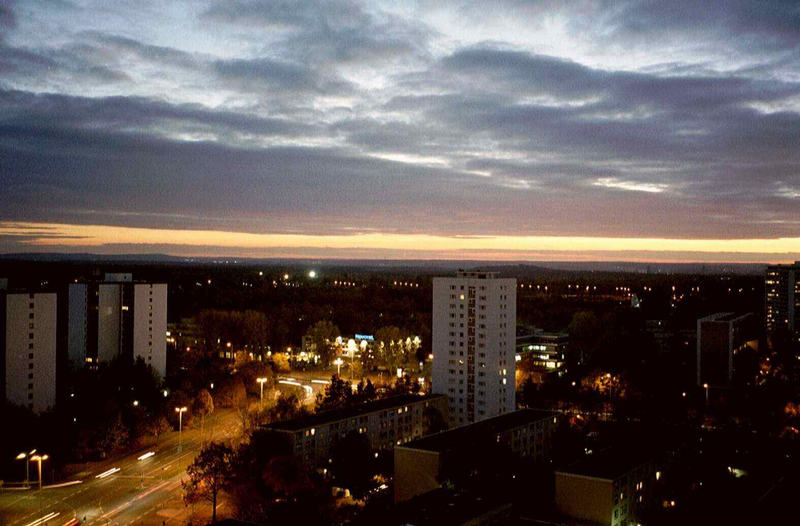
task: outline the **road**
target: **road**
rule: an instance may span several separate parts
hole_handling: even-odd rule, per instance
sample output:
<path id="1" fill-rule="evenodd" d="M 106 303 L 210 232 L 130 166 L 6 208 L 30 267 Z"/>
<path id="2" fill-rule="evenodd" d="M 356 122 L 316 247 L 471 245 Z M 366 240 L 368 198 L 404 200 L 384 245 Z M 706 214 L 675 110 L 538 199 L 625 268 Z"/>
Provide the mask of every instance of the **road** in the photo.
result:
<path id="1" fill-rule="evenodd" d="M 298 394 L 302 403 L 306 405 L 310 405 L 314 404 L 318 393 L 323 392 L 325 387 L 330 381 L 330 376 L 325 377 L 318 372 L 305 372 L 299 371 L 286 375 L 281 375 L 277 377 L 276 384 L 276 388 L 280 391 L 288 393 L 291 392 Z"/>
<path id="2" fill-rule="evenodd" d="M 7 526 L 61 526 L 72 518 L 86 519 L 86 524 L 102 525 L 182 525 L 192 521 L 196 524 L 203 524 L 204 518 L 210 515 L 210 506 L 183 507 L 181 478 L 204 442 L 233 437 L 240 433 L 241 421 L 234 410 L 219 410 L 206 420 L 202 434 L 200 428 L 184 430 L 181 437 L 178 432 L 168 433 L 157 446 L 137 452 L 126 457 L 100 463 L 92 463 L 90 467 L 66 482 L 72 485 L 24 491 L 6 490 L 0 493 L 0 524 Z M 117 467 L 118 471 L 101 478 L 96 476 Z M 139 461 L 140 456 L 153 450 L 154 455 Z"/>

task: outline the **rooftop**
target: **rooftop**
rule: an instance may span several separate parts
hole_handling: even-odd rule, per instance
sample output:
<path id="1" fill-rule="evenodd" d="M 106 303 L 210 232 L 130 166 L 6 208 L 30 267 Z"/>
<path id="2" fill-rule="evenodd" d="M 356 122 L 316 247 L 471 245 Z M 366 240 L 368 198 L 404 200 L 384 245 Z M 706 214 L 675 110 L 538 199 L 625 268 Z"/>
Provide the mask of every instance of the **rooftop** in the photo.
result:
<path id="1" fill-rule="evenodd" d="M 570 465 L 556 470 L 557 472 L 581 475 L 609 480 L 613 480 L 640 465 L 657 456 L 657 451 L 652 448 L 632 447 L 628 444 L 615 446 L 597 452 L 582 459 Z"/>
<path id="2" fill-rule="evenodd" d="M 423 437 L 410 442 L 402 447 L 441 452 L 459 447 L 466 447 L 470 444 L 487 438 L 499 433 L 545 419 L 553 418 L 555 414 L 550 412 L 527 409 L 523 409 L 471 424 L 465 425 L 454 429 Z"/>
<path id="3" fill-rule="evenodd" d="M 751 313 L 747 313 L 741 314 L 730 312 L 722 312 L 720 313 L 716 313 L 700 319 L 700 321 L 719 322 L 726 322 L 737 321 L 745 318 L 753 314 Z"/>
<path id="4" fill-rule="evenodd" d="M 286 431 L 295 431 L 348 419 L 374 412 L 414 403 L 418 403 L 434 399 L 445 398 L 445 395 L 435 394 L 422 396 L 409 394 L 395 396 L 344 408 L 326 411 L 295 419 L 269 424 L 263 427 L 267 429 Z"/>

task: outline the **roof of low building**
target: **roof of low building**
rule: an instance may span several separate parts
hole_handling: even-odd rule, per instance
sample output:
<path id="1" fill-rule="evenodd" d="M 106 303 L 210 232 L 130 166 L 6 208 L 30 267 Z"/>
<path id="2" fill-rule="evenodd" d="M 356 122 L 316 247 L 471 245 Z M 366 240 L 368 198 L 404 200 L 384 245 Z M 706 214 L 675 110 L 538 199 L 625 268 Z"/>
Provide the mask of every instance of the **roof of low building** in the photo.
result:
<path id="1" fill-rule="evenodd" d="M 325 411 L 290 420 L 268 424 L 263 428 L 281 431 L 295 431 L 327 424 L 356 417 L 370 413 L 394 408 L 409 404 L 444 398 L 441 394 L 420 395 L 404 394 L 343 408 Z"/>
<path id="2" fill-rule="evenodd" d="M 544 419 L 554 418 L 555 414 L 551 412 L 528 409 L 522 409 L 499 416 L 420 438 L 407 443 L 402 447 L 440 452 L 451 449 L 464 447 L 468 444 L 485 439 L 494 435 Z"/>

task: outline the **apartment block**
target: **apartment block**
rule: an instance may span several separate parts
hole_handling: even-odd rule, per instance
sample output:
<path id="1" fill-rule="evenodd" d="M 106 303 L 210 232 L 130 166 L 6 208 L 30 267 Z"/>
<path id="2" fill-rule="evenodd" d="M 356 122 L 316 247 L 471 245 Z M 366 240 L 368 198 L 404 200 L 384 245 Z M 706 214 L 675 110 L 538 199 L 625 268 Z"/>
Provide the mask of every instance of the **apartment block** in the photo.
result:
<path id="1" fill-rule="evenodd" d="M 592 524 L 612 526 L 628 526 L 638 524 L 643 511 L 653 505 L 654 489 L 661 475 L 655 455 L 632 448 L 616 447 L 603 451 L 599 451 L 568 467 L 555 471 L 555 491 L 556 507 L 559 512 L 567 517 Z"/>
<path id="2" fill-rule="evenodd" d="M 356 432 L 367 436 L 372 448 L 376 450 L 390 450 L 397 445 L 406 443 L 423 435 L 425 428 L 426 410 L 437 410 L 447 422 L 447 398 L 441 395 L 400 395 L 341 409 L 326 411 L 305 417 L 266 425 L 264 429 L 280 434 L 287 439 L 293 452 L 310 468 L 326 464 L 329 458 L 331 447 L 350 432 Z"/>
<path id="3" fill-rule="evenodd" d="M 800 310 L 800 260 L 791 265 L 776 265 L 768 266 L 765 275 L 765 325 L 768 334 L 773 334 L 780 329 L 786 330 L 796 338 L 800 340 L 800 321 L 798 317 Z"/>
<path id="4" fill-rule="evenodd" d="M 440 488 L 444 481 L 448 480 L 455 470 L 469 470 L 484 458 L 490 458 L 493 452 L 499 450 L 519 458 L 526 458 L 539 462 L 549 461 L 553 438 L 557 425 L 557 418 L 554 413 L 524 409 L 424 437 L 394 448 L 394 498 L 397 503 Z"/>
<path id="5" fill-rule="evenodd" d="M 67 289 L 67 345 L 70 362 L 76 367 L 112 361 L 119 356 L 126 356 L 135 359 L 140 357 L 163 378 L 166 374 L 167 285 L 133 281 L 131 274 L 106 274 L 104 281 L 70 283 Z"/>
<path id="6" fill-rule="evenodd" d="M 439 277 L 433 279 L 433 316 L 432 337 L 433 363 L 432 392 L 446 395 L 450 405 L 450 420 L 452 425 L 464 425 L 514 411 L 515 405 L 516 282 L 513 278 L 497 278 L 496 273 L 459 271 L 456 277 Z"/>
<path id="7" fill-rule="evenodd" d="M 56 402 L 57 299 L 55 293 L 26 292 L 0 292 L 0 302 L 2 310 L 0 317 L 0 336 L 4 353 L 4 392 L 6 400 L 13 404 L 29 408 L 35 412 L 42 412 L 54 407 Z"/>
<path id="8" fill-rule="evenodd" d="M 742 314 L 726 313 L 716 313 L 697 320 L 697 385 L 702 386 L 706 384 L 712 387 L 730 387 L 734 374 L 734 359 L 737 354 L 747 348 L 758 349 L 758 330 L 756 320 L 756 316 L 751 313 Z"/>

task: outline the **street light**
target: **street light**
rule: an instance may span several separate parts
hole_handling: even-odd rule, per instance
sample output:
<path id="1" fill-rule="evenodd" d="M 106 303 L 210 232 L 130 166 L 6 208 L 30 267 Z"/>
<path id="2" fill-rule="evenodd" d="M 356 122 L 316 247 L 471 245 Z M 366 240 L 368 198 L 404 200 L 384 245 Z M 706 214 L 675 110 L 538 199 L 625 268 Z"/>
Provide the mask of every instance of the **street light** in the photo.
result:
<path id="1" fill-rule="evenodd" d="M 260 377 L 255 380 L 259 383 L 260 387 L 260 404 L 263 405 L 263 388 L 264 384 L 267 380 L 267 378 L 265 377 Z"/>
<path id="2" fill-rule="evenodd" d="M 30 457 L 30 460 L 38 463 L 38 481 L 39 489 L 42 490 L 42 461 L 47 460 L 50 456 L 46 454 L 42 455 L 37 454 Z"/>
<path id="3" fill-rule="evenodd" d="M 187 411 L 187 406 L 182 406 L 184 407 L 175 407 L 175 412 L 179 414 L 179 450 L 183 449 L 182 448 L 182 414 Z"/>
<path id="4" fill-rule="evenodd" d="M 19 453 L 16 457 L 17 460 L 21 460 L 25 459 L 25 466 L 26 470 L 25 481 L 26 486 L 29 486 L 29 463 L 28 458 L 36 453 L 36 449 L 34 449 L 29 452 L 23 452 Z"/>
<path id="5" fill-rule="evenodd" d="M 337 376 L 340 376 L 340 368 L 343 363 L 343 361 L 341 358 L 337 358 L 333 363 L 337 366 Z"/>
<path id="6" fill-rule="evenodd" d="M 704 382 L 703 387 L 705 390 L 705 394 L 706 406 L 710 405 L 709 404 L 709 384 Z"/>

